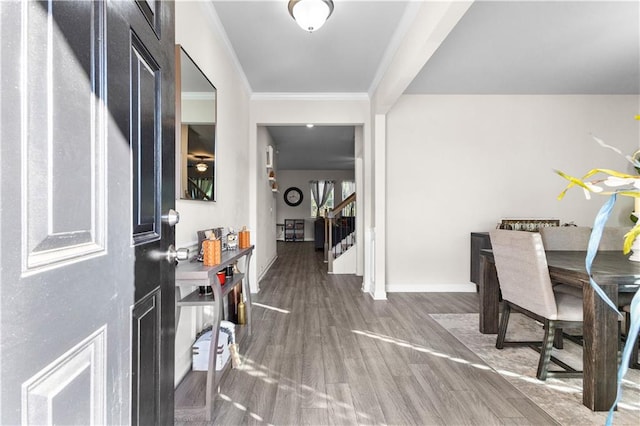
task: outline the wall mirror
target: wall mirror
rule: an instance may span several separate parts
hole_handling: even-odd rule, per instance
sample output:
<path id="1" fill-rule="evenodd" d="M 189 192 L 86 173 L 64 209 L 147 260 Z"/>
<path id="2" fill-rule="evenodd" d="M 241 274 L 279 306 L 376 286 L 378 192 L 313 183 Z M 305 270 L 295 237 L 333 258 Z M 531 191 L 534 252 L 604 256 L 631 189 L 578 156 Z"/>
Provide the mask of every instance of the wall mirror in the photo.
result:
<path id="1" fill-rule="evenodd" d="M 216 95 L 216 89 L 182 47 L 178 45 L 176 49 L 176 116 L 178 122 L 176 126 L 177 176 L 177 187 L 180 199 L 186 199 L 208 201 L 215 201 L 216 193 L 216 114 L 217 110 Z"/>

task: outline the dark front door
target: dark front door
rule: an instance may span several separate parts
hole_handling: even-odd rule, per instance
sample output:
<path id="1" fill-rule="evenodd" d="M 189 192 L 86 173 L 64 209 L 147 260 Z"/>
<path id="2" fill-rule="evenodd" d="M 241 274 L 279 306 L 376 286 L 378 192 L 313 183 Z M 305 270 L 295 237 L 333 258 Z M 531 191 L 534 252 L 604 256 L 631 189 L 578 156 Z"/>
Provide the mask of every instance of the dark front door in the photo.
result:
<path id="1" fill-rule="evenodd" d="M 121 84 L 109 84 L 108 96 L 109 102 L 116 112 L 114 125 L 128 140 L 127 150 L 130 157 L 130 165 L 128 225 L 131 232 L 131 243 L 135 251 L 135 263 L 133 273 L 135 277 L 134 303 L 131 314 L 132 425 L 165 424 L 173 421 L 174 329 L 174 265 L 168 261 L 166 254 L 171 250 L 174 239 L 173 227 L 162 219 L 174 205 L 174 65 L 173 3 L 169 2 L 151 1 L 110 2 L 107 37 L 109 42 L 108 59 L 109 81 Z"/>
<path id="2" fill-rule="evenodd" d="M 121 1 L 0 1 L 0 135 L 1 184 L 0 189 L 0 424 L 168 424 L 173 420 L 174 269 L 166 254 L 174 240 L 173 228 L 161 219 L 174 205 L 173 2 Z"/>

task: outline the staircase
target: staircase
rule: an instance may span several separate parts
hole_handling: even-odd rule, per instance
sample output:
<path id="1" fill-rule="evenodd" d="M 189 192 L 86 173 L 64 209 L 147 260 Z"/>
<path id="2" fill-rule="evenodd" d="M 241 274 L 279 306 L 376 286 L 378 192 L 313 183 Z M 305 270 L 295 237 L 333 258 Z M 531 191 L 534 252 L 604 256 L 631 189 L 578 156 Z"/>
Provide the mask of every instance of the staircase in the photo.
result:
<path id="1" fill-rule="evenodd" d="M 356 252 L 355 248 L 356 238 L 355 215 L 355 205 L 356 195 L 354 192 L 333 209 L 328 212 L 325 218 L 325 240 L 324 244 L 325 260 L 328 264 L 328 273 L 355 273 L 355 266 Z"/>

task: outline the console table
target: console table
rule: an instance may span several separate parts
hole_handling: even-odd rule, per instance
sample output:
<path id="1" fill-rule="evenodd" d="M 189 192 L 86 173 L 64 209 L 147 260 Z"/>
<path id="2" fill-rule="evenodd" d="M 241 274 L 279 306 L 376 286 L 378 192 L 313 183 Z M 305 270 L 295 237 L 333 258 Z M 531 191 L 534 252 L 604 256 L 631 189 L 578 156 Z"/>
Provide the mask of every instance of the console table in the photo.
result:
<path id="1" fill-rule="evenodd" d="M 213 308 L 212 333 L 207 371 L 189 371 L 176 390 L 176 399 L 175 416 L 176 420 L 202 420 L 211 421 L 214 407 L 215 392 L 222 377 L 230 368 L 231 361 L 220 371 L 216 371 L 218 339 L 218 331 L 224 315 L 223 299 L 238 286 L 242 286 L 242 297 L 245 303 L 246 315 L 246 325 L 235 325 L 236 341 L 239 345 L 246 336 L 252 334 L 251 325 L 251 295 L 248 271 L 254 246 L 248 248 L 223 251 L 220 264 L 212 266 L 205 266 L 200 262 L 182 262 L 177 265 L 175 274 L 176 296 L 176 329 L 180 319 L 182 309 L 188 307 L 201 307 L 208 306 Z M 217 272 L 224 270 L 226 266 L 244 258 L 243 273 L 235 273 L 232 278 L 228 277 L 225 283 L 222 287 L 217 276 Z M 211 294 L 200 294 L 198 287 L 209 286 L 213 289 Z M 203 386 L 205 390 L 203 399 L 192 396 L 202 394 Z"/>

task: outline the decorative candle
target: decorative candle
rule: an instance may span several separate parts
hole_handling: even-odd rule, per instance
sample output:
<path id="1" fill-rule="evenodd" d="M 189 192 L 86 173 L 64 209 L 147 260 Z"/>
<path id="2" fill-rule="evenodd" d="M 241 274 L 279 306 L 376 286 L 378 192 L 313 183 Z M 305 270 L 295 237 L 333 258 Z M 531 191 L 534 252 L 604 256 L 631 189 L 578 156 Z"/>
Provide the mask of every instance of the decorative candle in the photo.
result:
<path id="1" fill-rule="evenodd" d="M 206 266 L 213 266 L 219 264 L 221 261 L 221 241 L 218 239 L 203 240 L 203 264 Z"/>
<path id="2" fill-rule="evenodd" d="M 247 229 L 245 225 L 242 230 L 239 233 L 239 248 L 243 249 L 244 248 L 248 248 L 250 245 L 250 234 L 248 229 Z"/>

